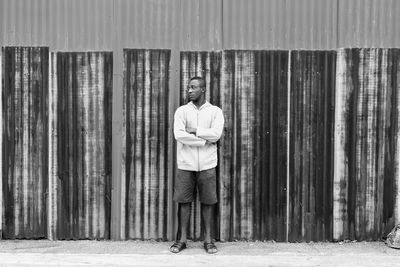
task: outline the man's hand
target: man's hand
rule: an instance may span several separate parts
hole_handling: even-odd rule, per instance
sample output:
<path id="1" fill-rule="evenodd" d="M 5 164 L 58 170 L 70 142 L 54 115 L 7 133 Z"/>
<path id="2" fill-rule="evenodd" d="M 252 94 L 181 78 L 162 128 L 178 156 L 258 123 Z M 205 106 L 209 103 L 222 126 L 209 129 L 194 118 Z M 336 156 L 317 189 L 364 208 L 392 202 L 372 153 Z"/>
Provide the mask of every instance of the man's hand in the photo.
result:
<path id="1" fill-rule="evenodd" d="M 196 128 L 194 128 L 186 127 L 186 132 L 188 132 L 188 133 L 196 135 Z"/>

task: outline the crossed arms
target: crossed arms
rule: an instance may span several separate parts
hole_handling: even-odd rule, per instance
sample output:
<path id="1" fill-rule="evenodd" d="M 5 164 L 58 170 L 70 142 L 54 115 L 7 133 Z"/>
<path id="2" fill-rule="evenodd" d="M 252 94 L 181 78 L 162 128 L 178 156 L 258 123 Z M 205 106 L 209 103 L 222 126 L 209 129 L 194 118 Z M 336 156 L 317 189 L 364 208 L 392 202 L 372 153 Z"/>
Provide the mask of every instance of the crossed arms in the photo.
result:
<path id="1" fill-rule="evenodd" d="M 194 128 L 186 127 L 186 126 L 183 114 L 179 111 L 176 112 L 174 118 L 174 131 L 175 139 L 180 142 L 186 145 L 195 146 L 203 146 L 207 143 L 213 143 L 217 142 L 220 138 L 223 132 L 224 120 L 222 112 L 219 110 L 215 115 L 210 128 L 206 128 L 200 127 Z"/>

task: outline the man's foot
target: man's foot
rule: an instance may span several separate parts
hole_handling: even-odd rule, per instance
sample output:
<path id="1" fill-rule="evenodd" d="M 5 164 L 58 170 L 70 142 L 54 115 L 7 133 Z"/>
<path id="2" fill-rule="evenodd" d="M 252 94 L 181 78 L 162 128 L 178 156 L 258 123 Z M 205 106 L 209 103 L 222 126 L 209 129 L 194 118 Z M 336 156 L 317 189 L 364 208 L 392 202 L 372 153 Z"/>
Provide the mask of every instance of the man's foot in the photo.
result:
<path id="1" fill-rule="evenodd" d="M 175 242 L 170 248 L 170 251 L 173 253 L 178 253 L 180 252 L 187 247 L 186 244 L 186 243 L 178 241 L 179 242 Z"/>
<path id="2" fill-rule="evenodd" d="M 207 253 L 212 254 L 216 253 L 218 252 L 217 248 L 213 242 L 207 243 L 208 242 L 204 242 L 204 248 Z"/>

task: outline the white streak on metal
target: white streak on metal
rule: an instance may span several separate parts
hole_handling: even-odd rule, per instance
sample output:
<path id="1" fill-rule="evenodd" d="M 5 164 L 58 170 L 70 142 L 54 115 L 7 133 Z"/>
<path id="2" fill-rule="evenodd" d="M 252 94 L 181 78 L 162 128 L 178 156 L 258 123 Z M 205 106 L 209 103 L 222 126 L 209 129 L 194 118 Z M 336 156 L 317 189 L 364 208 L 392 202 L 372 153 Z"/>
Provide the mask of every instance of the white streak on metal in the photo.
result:
<path id="1" fill-rule="evenodd" d="M 347 223 L 347 207 L 345 201 L 347 198 L 347 185 L 348 173 L 347 168 L 348 160 L 345 153 L 346 135 L 346 113 L 348 109 L 347 102 L 348 92 L 346 76 L 347 71 L 345 58 L 346 54 L 346 50 L 342 49 L 337 53 L 336 70 L 335 107 L 334 147 L 334 161 L 333 194 L 333 239 L 338 240 L 343 236 L 344 232 L 343 226 Z"/>
<path id="2" fill-rule="evenodd" d="M 19 235 L 19 231 L 20 203 L 19 195 L 20 193 L 20 184 L 22 173 L 21 174 L 22 166 L 22 157 L 22 151 L 19 151 L 19 148 L 22 147 L 21 140 L 21 135 L 20 133 L 22 129 L 21 122 L 22 113 L 21 108 L 21 101 L 22 97 L 20 88 L 21 86 L 21 73 L 20 64 L 17 63 L 15 71 L 15 89 L 16 87 L 14 102 L 11 104 L 15 106 L 16 126 L 16 131 L 15 135 L 18 140 L 15 144 L 15 151 L 14 176 L 14 181 L 10 182 L 9 180 L 9 185 L 14 184 L 13 188 L 14 214 L 14 219 L 15 235 Z M 21 59 L 18 48 L 15 53 L 15 62 L 20 62 Z"/>
<path id="3" fill-rule="evenodd" d="M 91 189 L 90 193 L 91 205 L 92 220 L 91 225 L 92 229 L 92 237 L 97 237 L 97 230 L 98 214 L 97 205 L 98 197 L 97 193 L 98 189 L 98 171 L 96 168 L 97 156 L 96 137 L 95 112 L 95 108 L 96 102 L 99 89 L 98 84 L 98 75 L 97 71 L 98 58 L 94 54 L 90 53 L 85 53 L 85 57 L 87 57 L 90 61 L 90 65 L 86 66 L 89 70 L 90 81 L 89 88 L 84 88 L 84 92 L 85 96 L 89 99 L 89 106 L 87 107 L 90 115 L 88 128 L 90 148 L 89 151 L 89 162 L 87 162 L 88 166 L 90 170 L 90 174 L 89 178 L 91 182 Z M 90 235 L 90 232 L 87 234 Z"/>
<path id="4" fill-rule="evenodd" d="M 53 151 L 56 150 L 56 146 L 53 147 L 53 142 L 56 137 L 55 137 L 53 133 L 54 127 L 53 122 L 56 112 L 54 112 L 55 107 L 54 102 L 55 99 L 54 96 L 55 85 L 54 80 L 55 78 L 53 70 L 53 66 L 56 65 L 53 61 L 53 53 L 49 52 L 49 71 L 48 75 L 49 80 L 48 82 L 49 86 L 48 107 L 48 136 L 49 140 L 48 151 L 48 184 L 47 205 L 48 209 L 47 218 L 47 232 L 49 240 L 54 240 L 54 236 L 53 229 L 54 225 L 53 222 L 54 216 L 55 205 L 53 209 L 53 197 L 54 193 L 53 188 L 54 180 L 55 176 L 53 172 L 54 165 L 53 160 Z"/>
<path id="5" fill-rule="evenodd" d="M 104 76 L 104 54 L 99 54 L 98 66 L 97 70 L 99 74 L 98 83 L 98 89 L 96 105 L 97 105 L 96 111 L 97 109 L 98 122 L 97 124 L 99 128 L 97 130 L 99 134 L 97 137 L 97 157 L 98 161 L 97 163 L 98 167 L 97 169 L 98 173 L 97 175 L 100 180 L 98 184 L 99 186 L 98 194 L 99 196 L 99 201 L 97 204 L 99 210 L 98 215 L 98 225 L 99 237 L 105 238 L 105 228 L 106 224 L 105 211 L 105 200 L 104 195 L 109 192 L 105 192 L 105 185 L 107 177 L 105 172 L 104 157 L 105 131 L 104 122 L 105 124 L 104 115 L 104 93 L 105 89 Z"/>
<path id="6" fill-rule="evenodd" d="M 84 132 L 83 142 L 85 143 L 84 148 L 84 164 L 83 162 L 84 170 L 83 169 L 84 177 L 84 197 L 85 221 L 85 225 L 84 236 L 88 236 L 90 227 L 89 222 L 89 213 L 92 212 L 92 207 L 90 207 L 90 203 L 91 195 L 90 196 L 91 188 L 91 177 L 89 161 L 90 160 L 89 147 L 89 143 L 91 138 L 89 135 L 89 114 L 88 110 L 89 106 L 89 100 L 88 96 L 89 86 L 89 71 L 88 60 L 86 55 L 82 56 L 83 66 L 81 70 L 83 79 L 82 83 L 82 87 L 78 88 L 78 93 L 82 96 L 80 97 L 83 101 L 82 109 L 83 115 L 82 129 Z"/>
<path id="7" fill-rule="evenodd" d="M 144 207 L 143 234 L 142 232 L 144 238 L 149 238 L 150 232 L 150 228 L 149 226 L 151 221 L 150 218 L 151 212 L 149 195 L 151 194 L 151 179 L 155 177 L 150 177 L 150 171 L 149 173 L 150 165 L 150 141 L 149 143 L 150 127 L 151 127 L 150 120 L 151 115 L 150 104 L 151 77 L 150 73 L 151 69 L 150 68 L 151 64 L 150 59 L 150 53 L 147 49 L 145 52 L 144 75 L 144 86 L 143 90 L 144 96 L 144 148 L 143 146 L 144 154 L 142 160 L 144 167 L 144 173 L 143 177 L 144 181 L 144 197 L 142 200 L 144 203 Z"/>
<path id="8" fill-rule="evenodd" d="M 377 100 L 378 92 L 377 94 L 378 86 L 378 72 L 377 68 L 378 64 L 378 49 L 371 49 L 367 58 L 366 66 L 368 67 L 368 83 L 366 86 L 366 94 L 368 98 L 367 109 L 367 131 L 367 163 L 366 192 L 366 207 L 365 211 L 367 214 L 365 215 L 366 231 L 367 234 L 374 230 L 375 212 L 375 192 L 376 190 L 375 185 L 377 176 L 376 173 L 376 139 L 377 127 L 376 129 L 377 121 Z"/>
<path id="9" fill-rule="evenodd" d="M 290 161 L 290 126 L 290 120 L 291 120 L 290 116 L 291 95 L 291 50 L 289 50 L 288 53 L 288 63 L 287 96 L 287 150 L 286 154 L 287 158 L 286 159 L 287 163 L 286 174 L 286 242 L 288 242 L 289 238 L 290 216 Z"/>
<path id="10" fill-rule="evenodd" d="M 121 134 L 121 191 L 120 204 L 121 210 L 120 215 L 121 213 L 120 228 L 120 236 L 122 240 L 125 240 L 127 236 L 125 229 L 126 217 L 126 213 L 130 206 L 127 206 L 126 197 L 126 191 L 130 189 L 126 187 L 126 150 L 127 146 L 126 139 L 126 122 L 128 118 L 127 115 L 127 109 L 126 105 L 127 101 L 127 93 L 128 89 L 126 80 L 129 79 L 127 71 L 127 61 L 128 55 L 126 51 L 124 51 L 123 56 L 124 57 L 123 64 L 124 64 L 123 71 L 123 81 L 122 111 Z"/>
<path id="11" fill-rule="evenodd" d="M 29 188 L 29 182 L 31 178 L 29 171 L 29 121 L 29 82 L 28 78 L 30 74 L 28 67 L 29 67 L 28 60 L 27 49 L 22 49 L 23 56 L 22 60 L 23 68 L 21 74 L 23 75 L 21 87 L 23 91 L 21 101 L 23 110 L 22 117 L 22 129 L 23 133 L 22 154 L 22 174 L 21 181 L 23 188 L 21 197 L 23 202 L 22 215 L 23 230 L 28 226 L 28 199 L 30 194 L 31 188 Z"/>
<path id="12" fill-rule="evenodd" d="M 144 120 L 143 115 L 144 104 L 142 100 L 142 95 L 144 92 L 144 85 L 142 81 L 144 75 L 144 65 L 143 67 L 144 53 L 138 51 L 137 56 L 136 73 L 135 77 L 137 85 L 136 91 L 137 97 L 135 108 L 136 110 L 136 117 L 133 115 L 132 118 L 136 119 L 136 124 L 134 142 L 135 146 L 134 147 L 134 169 L 136 172 L 135 179 L 131 179 L 132 183 L 136 183 L 135 192 L 135 207 L 134 226 L 135 238 L 143 237 L 140 228 L 141 223 L 141 218 L 140 216 L 143 211 L 141 205 L 142 201 L 141 197 L 141 193 L 144 189 L 142 186 L 143 173 L 142 172 L 142 160 L 143 154 L 142 139 L 144 138 L 142 134 L 143 120 Z M 134 110 L 131 111 L 134 115 Z"/>

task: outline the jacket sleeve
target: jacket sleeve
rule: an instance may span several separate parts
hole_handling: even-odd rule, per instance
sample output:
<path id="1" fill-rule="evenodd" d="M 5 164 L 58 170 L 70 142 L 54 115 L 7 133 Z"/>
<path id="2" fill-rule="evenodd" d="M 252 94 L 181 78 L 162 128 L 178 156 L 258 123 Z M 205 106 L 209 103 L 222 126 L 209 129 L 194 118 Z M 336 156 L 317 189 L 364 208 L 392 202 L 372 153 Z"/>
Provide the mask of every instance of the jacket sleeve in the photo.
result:
<path id="1" fill-rule="evenodd" d="M 212 122 L 211 128 L 207 128 L 197 127 L 196 132 L 196 136 L 206 140 L 212 143 L 217 142 L 220 138 L 222 134 L 224 126 L 224 119 L 223 114 L 221 109 L 218 109 L 214 118 Z"/>
<path id="2" fill-rule="evenodd" d="M 206 142 L 207 141 L 203 139 L 198 137 L 193 134 L 188 134 L 190 133 L 186 132 L 185 120 L 181 109 L 179 109 L 175 112 L 174 119 L 174 133 L 175 139 L 183 144 L 191 146 L 204 146 Z"/>

